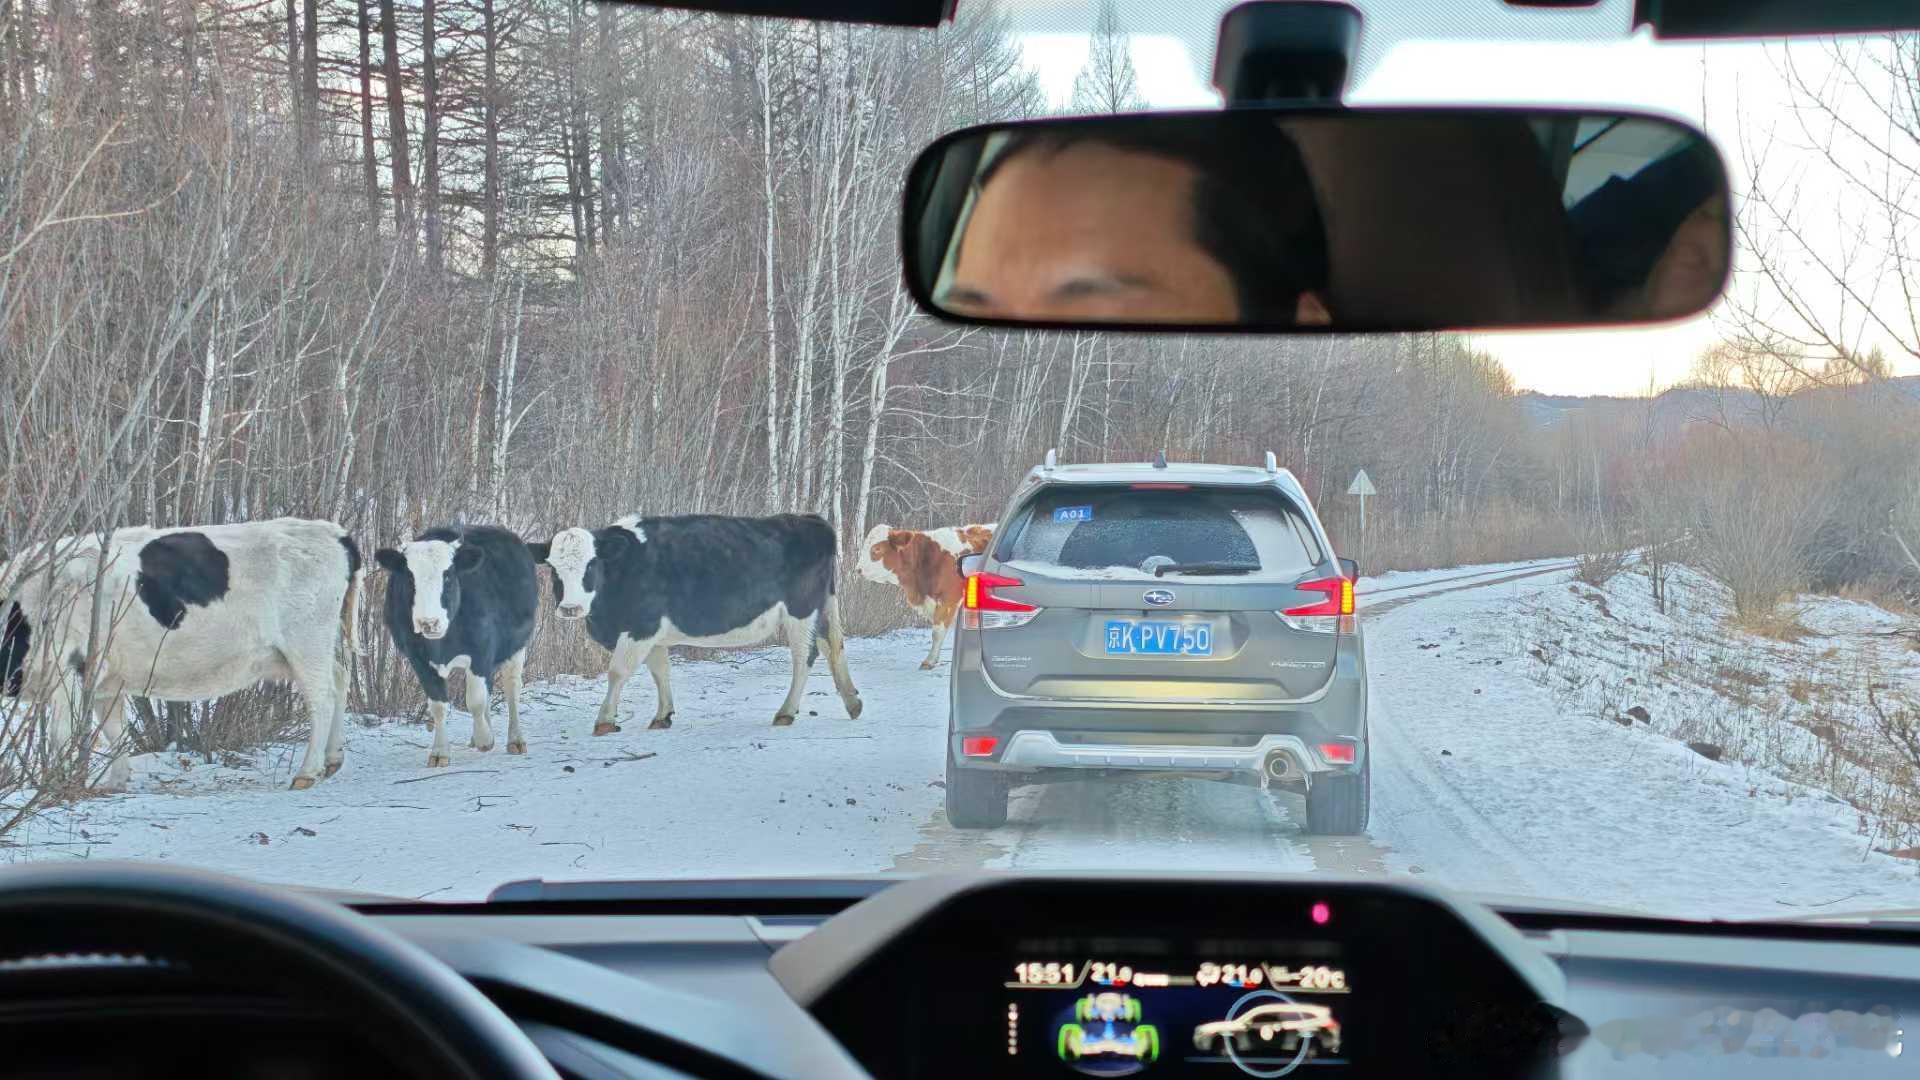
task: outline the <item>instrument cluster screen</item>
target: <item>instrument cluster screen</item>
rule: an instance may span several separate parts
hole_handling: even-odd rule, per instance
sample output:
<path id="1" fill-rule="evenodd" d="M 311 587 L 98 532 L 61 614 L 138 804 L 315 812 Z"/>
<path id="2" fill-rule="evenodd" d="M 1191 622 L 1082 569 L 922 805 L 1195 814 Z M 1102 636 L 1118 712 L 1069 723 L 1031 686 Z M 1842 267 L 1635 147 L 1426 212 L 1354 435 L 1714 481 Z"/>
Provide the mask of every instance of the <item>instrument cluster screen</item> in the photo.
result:
<path id="1" fill-rule="evenodd" d="M 1341 1076 L 1368 1035 L 1362 986 L 1350 970 L 1338 942 L 1327 940 L 1199 940 L 1177 947 L 1162 940 L 1089 939 L 1025 939 L 1005 965 L 1001 987 L 1005 1072 L 1010 1075 L 1120 1077 L 1139 1075 L 1236 1077 Z"/>

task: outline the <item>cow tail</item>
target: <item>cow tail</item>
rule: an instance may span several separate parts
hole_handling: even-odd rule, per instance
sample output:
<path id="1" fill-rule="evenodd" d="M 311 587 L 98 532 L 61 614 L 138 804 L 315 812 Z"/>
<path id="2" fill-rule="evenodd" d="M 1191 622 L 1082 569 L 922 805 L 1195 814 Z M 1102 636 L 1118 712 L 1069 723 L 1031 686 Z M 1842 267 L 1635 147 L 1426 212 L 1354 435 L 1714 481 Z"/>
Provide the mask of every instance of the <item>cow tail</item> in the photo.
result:
<path id="1" fill-rule="evenodd" d="M 819 640 L 823 635 L 832 641 L 838 630 L 837 624 L 839 619 L 836 585 L 837 568 L 836 561 L 829 561 L 825 593 L 810 635 L 807 665 L 810 669 L 819 656 Z"/>
<path id="2" fill-rule="evenodd" d="M 349 652 L 354 656 L 365 656 L 358 628 L 360 619 L 365 570 L 354 572 L 349 581 L 348 588 L 342 607 L 342 621 L 343 639 Z"/>
<path id="3" fill-rule="evenodd" d="M 342 640 L 350 654 L 354 656 L 365 655 L 358 630 L 360 619 L 365 571 L 362 565 L 357 546 L 349 535 L 344 533 L 338 538 L 347 556 L 347 590 L 342 602 L 341 617 Z"/>

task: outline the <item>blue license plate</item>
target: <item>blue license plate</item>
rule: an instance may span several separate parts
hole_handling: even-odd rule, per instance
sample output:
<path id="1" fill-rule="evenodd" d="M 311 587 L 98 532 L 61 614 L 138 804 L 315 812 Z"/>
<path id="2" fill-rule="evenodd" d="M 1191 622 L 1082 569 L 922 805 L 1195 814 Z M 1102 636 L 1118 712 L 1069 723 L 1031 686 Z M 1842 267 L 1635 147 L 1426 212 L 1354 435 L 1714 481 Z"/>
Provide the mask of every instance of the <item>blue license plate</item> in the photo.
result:
<path id="1" fill-rule="evenodd" d="M 1212 626 L 1202 623 L 1111 620 L 1105 624 L 1105 653 L 1112 655 L 1210 656 L 1212 651 Z"/>

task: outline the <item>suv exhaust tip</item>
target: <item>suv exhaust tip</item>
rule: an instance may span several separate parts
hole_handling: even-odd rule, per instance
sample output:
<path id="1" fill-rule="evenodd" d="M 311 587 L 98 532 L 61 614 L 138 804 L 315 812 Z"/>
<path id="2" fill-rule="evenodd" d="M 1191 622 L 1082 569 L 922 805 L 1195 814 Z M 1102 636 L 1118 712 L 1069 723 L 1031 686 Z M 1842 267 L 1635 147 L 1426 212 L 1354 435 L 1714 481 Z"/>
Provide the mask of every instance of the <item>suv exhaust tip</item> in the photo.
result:
<path id="1" fill-rule="evenodd" d="M 1264 771 L 1273 783 L 1298 784 L 1305 781 L 1305 770 L 1292 754 L 1284 750 L 1279 750 L 1269 755 L 1264 762 Z"/>

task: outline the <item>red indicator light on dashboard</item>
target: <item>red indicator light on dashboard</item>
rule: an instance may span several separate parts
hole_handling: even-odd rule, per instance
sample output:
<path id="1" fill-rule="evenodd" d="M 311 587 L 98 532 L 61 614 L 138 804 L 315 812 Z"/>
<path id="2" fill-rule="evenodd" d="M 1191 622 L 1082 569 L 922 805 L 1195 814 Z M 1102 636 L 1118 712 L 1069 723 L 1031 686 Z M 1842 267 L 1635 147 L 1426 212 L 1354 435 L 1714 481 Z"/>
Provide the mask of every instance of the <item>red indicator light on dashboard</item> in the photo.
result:
<path id="1" fill-rule="evenodd" d="M 962 752 L 965 757 L 988 757 L 993 754 L 999 741 L 996 736 L 967 736 L 962 739 Z"/>
<path id="2" fill-rule="evenodd" d="M 1330 921 L 1331 913 L 1329 905 L 1324 902 L 1318 902 L 1313 905 L 1310 911 L 1311 920 L 1317 925 L 1325 925 Z"/>

